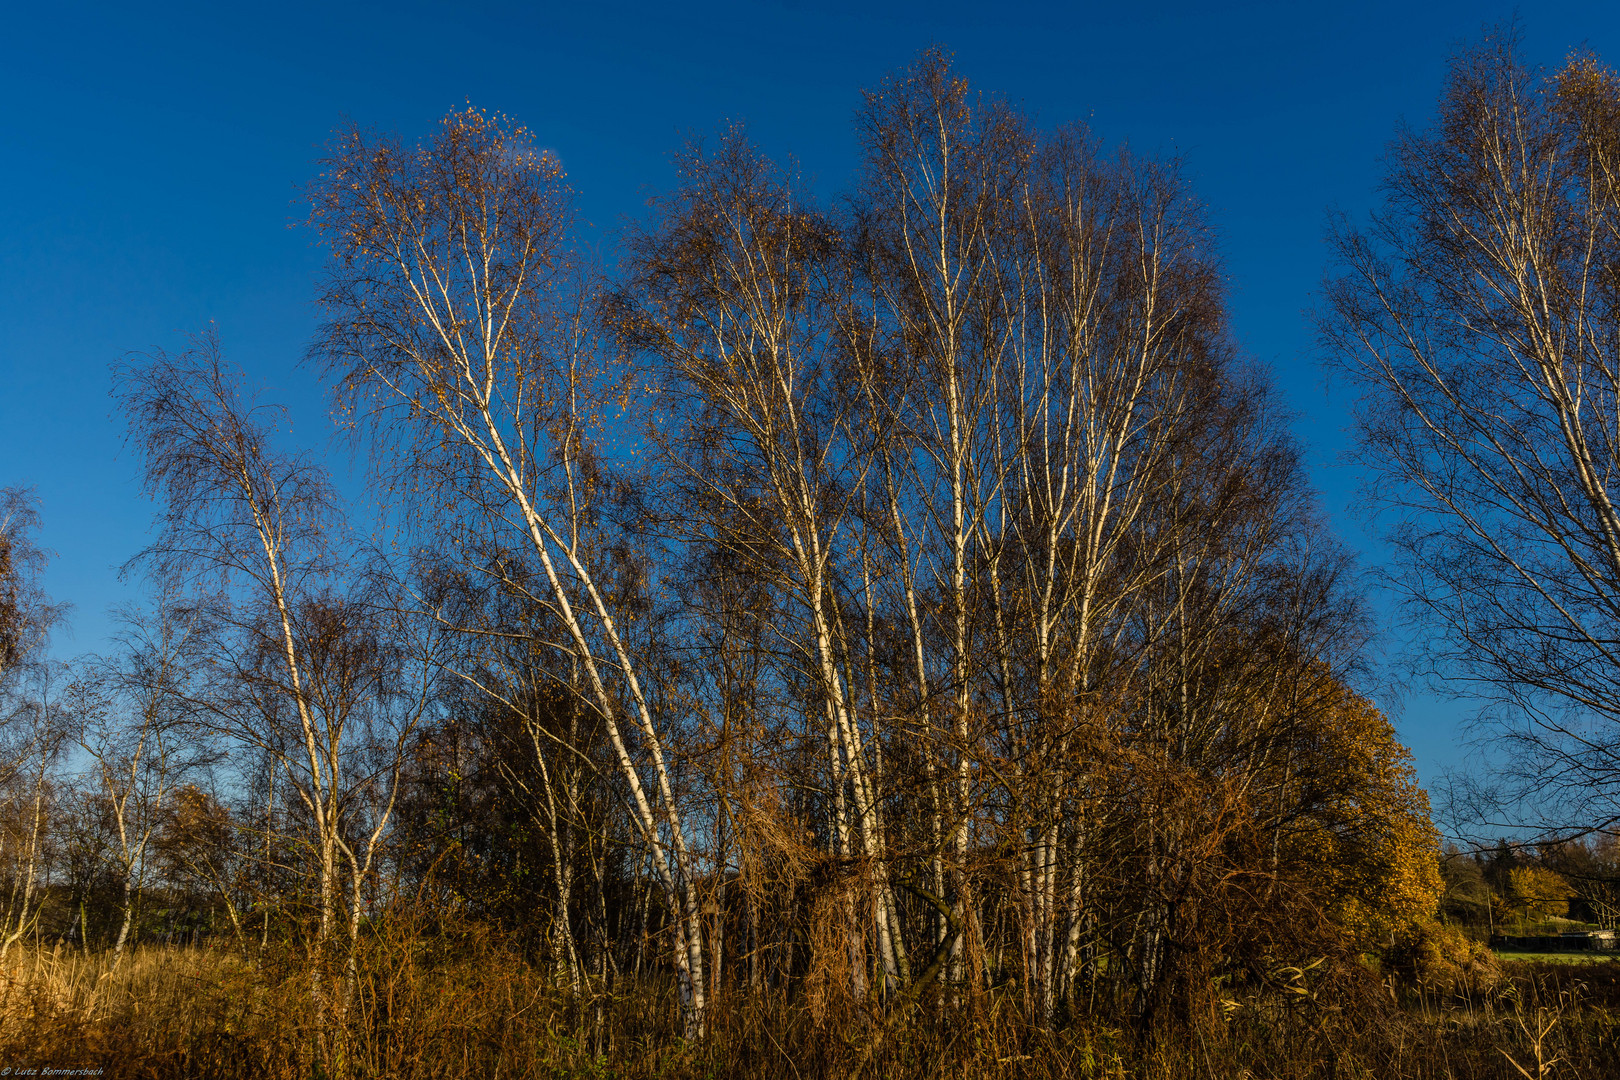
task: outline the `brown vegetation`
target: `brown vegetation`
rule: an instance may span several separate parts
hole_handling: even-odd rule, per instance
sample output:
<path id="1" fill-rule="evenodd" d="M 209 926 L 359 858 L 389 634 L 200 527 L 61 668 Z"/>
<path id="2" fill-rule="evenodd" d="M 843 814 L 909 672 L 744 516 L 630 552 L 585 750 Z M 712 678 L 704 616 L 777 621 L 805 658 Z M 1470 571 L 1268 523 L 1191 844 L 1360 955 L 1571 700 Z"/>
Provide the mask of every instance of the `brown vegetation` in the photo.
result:
<path id="1" fill-rule="evenodd" d="M 14 1067 L 99 1068 L 106 1077 L 288 1078 L 315 1075 L 370 1077 L 795 1077 L 1177 1078 L 1379 1076 L 1468 1080 L 1538 1074 L 1607 1077 L 1620 1041 L 1613 1010 L 1620 1004 L 1620 966 L 1508 965 L 1487 980 L 1449 986 L 1381 982 L 1367 970 L 1283 976 L 1272 991 L 1221 997 L 1218 1013 L 1185 1040 L 1144 1048 L 1125 1031 L 1094 1019 L 1056 1029 L 1032 1022 L 1004 990 L 975 991 L 955 1000 L 931 995 L 901 1017 L 853 1006 L 819 1016 L 792 997 L 723 998 L 715 1004 L 708 1038 L 690 1042 L 679 1037 L 673 984 L 641 983 L 579 996 L 558 987 L 553 976 L 479 934 L 448 934 L 431 944 L 402 927 L 395 939 L 367 944 L 355 1007 L 343 1018 L 316 1025 L 301 1006 L 308 993 L 303 963 L 272 955 L 248 961 L 228 949 L 144 946 L 119 964 L 60 948 L 17 951 L 0 974 L 0 1052 Z"/>

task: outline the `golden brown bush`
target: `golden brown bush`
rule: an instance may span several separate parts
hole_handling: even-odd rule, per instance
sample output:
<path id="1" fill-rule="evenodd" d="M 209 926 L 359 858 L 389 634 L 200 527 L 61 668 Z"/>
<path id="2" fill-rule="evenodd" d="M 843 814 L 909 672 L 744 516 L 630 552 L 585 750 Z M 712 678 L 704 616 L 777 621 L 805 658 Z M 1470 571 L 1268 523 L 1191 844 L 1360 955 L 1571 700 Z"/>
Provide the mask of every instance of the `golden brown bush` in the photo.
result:
<path id="1" fill-rule="evenodd" d="M 1476 993 L 1491 990 L 1502 981 L 1502 971 L 1493 954 L 1483 943 L 1470 938 L 1459 928 L 1431 920 L 1413 923 L 1396 935 L 1394 944 L 1388 954 L 1393 971 L 1413 985 L 1446 993 Z"/>

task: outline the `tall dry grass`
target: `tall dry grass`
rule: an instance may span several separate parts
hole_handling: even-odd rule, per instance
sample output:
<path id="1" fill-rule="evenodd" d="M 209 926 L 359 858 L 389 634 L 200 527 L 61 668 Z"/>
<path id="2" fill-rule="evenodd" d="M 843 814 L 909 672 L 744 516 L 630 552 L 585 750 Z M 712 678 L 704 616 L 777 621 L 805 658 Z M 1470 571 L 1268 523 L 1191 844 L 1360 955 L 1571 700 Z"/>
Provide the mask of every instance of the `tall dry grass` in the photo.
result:
<path id="1" fill-rule="evenodd" d="M 290 950 L 246 957 L 227 949 L 144 947 L 120 962 L 63 948 L 15 949 L 0 968 L 0 1068 L 98 1068 L 105 1077 L 333 1078 L 665 1078 L 820 1077 L 971 1078 L 1301 1078 L 1398 1077 L 1416 1080 L 1515 1080 L 1519 1077 L 1620 1077 L 1620 972 L 1512 965 L 1494 987 L 1440 991 L 1366 977 L 1369 995 L 1326 1000 L 1289 992 L 1230 997 L 1210 1017 L 1145 1044 L 1124 1024 L 1093 1015 L 1051 1028 L 1030 1023 L 1013 988 L 926 1000 L 896 1022 L 849 1003 L 816 1016 L 791 994 L 739 1000 L 721 994 L 706 1038 L 682 1040 L 670 989 L 652 982 L 571 997 L 556 990 L 548 973 L 477 933 L 373 941 L 364 949 L 346 1008 L 338 993 L 316 1006 L 310 959 Z M 316 966 L 327 990 L 342 985 L 342 965 Z"/>
<path id="2" fill-rule="evenodd" d="M 109 1075 L 153 1076 L 174 1075 L 262 1075 L 242 1065 L 246 1058 L 269 1064 L 267 1038 L 277 1029 L 278 995 L 252 965 L 228 951 L 194 948 L 147 947 L 131 951 L 115 964 L 110 952 L 91 954 L 59 946 L 14 949 L 0 964 L 0 1056 L 12 1071 L 41 1067 L 101 1067 Z"/>

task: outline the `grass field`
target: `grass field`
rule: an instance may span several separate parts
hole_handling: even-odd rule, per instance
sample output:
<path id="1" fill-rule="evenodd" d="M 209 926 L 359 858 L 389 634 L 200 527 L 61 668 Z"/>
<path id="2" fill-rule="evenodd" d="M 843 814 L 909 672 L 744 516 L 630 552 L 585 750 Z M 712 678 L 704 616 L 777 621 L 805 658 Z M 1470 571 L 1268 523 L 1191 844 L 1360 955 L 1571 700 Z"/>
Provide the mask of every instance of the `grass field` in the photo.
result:
<path id="1" fill-rule="evenodd" d="M 1610 952 L 1577 951 L 1565 952 L 1539 952 L 1493 951 L 1499 961 L 1516 962 L 1574 964 L 1612 963 L 1620 960 L 1620 951 Z"/>
<path id="2" fill-rule="evenodd" d="M 558 1080 L 564 1076 L 620 1080 L 755 1080 L 759 1077 L 838 1080 L 1291 1080 L 1398 1077 L 1402 1080 L 1609 1080 L 1620 1075 L 1620 965 L 1610 953 L 1504 953 L 1502 965 L 1474 969 L 1475 983 L 1448 988 L 1381 980 L 1361 964 L 1314 968 L 1313 994 L 1249 986 L 1211 1014 L 1185 1016 L 1165 1039 L 1142 1040 L 1103 1017 L 1081 1014 L 1056 1025 L 1023 1019 L 1013 995 L 997 987 L 926 999 L 888 1021 L 860 1009 L 833 1010 L 805 994 L 754 1001 L 718 998 L 711 1029 L 699 1040 L 685 1039 L 674 1025 L 674 987 L 668 982 L 624 980 L 609 992 L 573 996 L 556 988 L 554 972 L 481 938 L 450 941 L 369 942 L 357 965 L 350 1002 L 340 1007 L 312 1003 L 313 970 L 292 950 L 244 953 L 228 948 L 150 946 L 131 949 L 122 960 L 74 949 L 17 947 L 0 960 L 0 1063 L 13 1077 L 74 1068 L 111 1080 L 188 1076 L 201 1080 L 442 1080 Z M 341 986 L 341 969 L 326 968 L 324 986 Z"/>

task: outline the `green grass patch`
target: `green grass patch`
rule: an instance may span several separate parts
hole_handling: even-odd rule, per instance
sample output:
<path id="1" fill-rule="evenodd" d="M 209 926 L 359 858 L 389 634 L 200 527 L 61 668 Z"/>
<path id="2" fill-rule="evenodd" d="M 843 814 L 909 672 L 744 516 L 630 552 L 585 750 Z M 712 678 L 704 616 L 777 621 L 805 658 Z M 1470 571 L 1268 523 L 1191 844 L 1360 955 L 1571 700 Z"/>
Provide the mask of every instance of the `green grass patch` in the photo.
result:
<path id="1" fill-rule="evenodd" d="M 1579 951 L 1559 952 L 1495 951 L 1494 954 L 1499 961 L 1513 962 L 1586 964 L 1591 963 L 1607 963 L 1620 961 L 1620 951 L 1612 952 Z"/>

